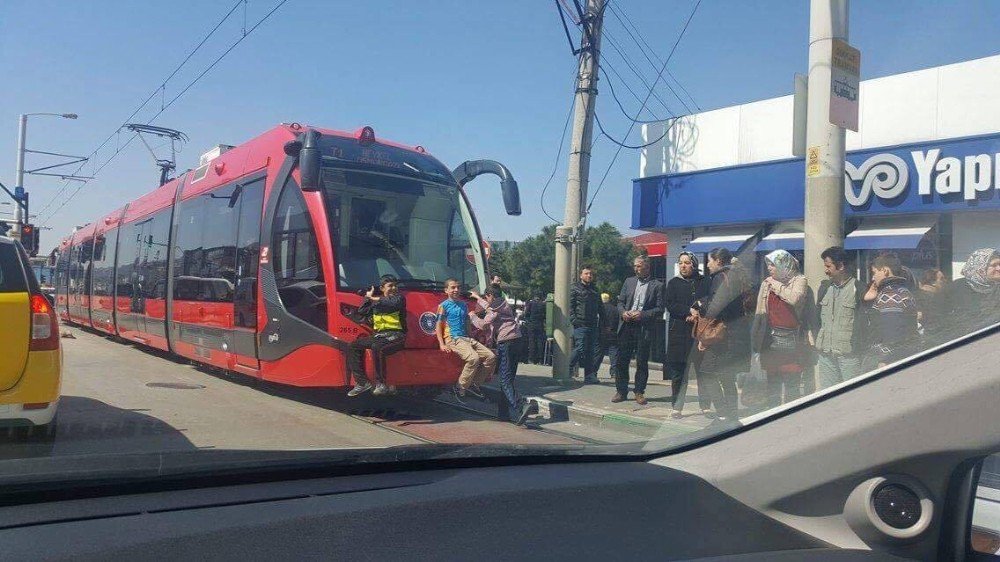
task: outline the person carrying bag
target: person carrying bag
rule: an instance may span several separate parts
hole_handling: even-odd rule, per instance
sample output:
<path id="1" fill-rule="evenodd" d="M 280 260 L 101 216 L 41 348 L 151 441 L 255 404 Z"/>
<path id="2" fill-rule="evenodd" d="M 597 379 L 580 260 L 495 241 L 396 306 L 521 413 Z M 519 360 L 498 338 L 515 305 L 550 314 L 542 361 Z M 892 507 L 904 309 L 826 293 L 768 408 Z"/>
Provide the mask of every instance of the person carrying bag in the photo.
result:
<path id="1" fill-rule="evenodd" d="M 806 308 L 809 300 L 807 279 L 799 271 L 799 262 L 785 250 L 776 250 L 765 257 L 769 275 L 760 285 L 751 333 L 751 352 L 760 354 L 761 367 L 767 372 L 768 402 L 771 407 L 799 398 L 802 393 L 802 374 L 808 362 L 807 345 L 808 330 Z"/>

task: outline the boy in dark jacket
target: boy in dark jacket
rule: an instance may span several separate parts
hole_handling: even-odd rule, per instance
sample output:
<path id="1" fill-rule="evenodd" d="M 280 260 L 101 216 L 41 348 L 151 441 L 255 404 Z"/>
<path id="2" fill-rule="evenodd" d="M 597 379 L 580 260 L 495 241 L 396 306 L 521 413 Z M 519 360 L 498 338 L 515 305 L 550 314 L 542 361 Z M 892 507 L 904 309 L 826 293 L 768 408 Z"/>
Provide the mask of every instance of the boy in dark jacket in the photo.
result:
<path id="1" fill-rule="evenodd" d="M 891 253 L 875 258 L 871 266 L 872 282 L 864 298 L 872 307 L 872 344 L 871 352 L 866 362 L 868 367 L 881 367 L 898 360 L 908 355 L 908 350 L 916 343 L 917 333 L 917 302 L 908 286 L 908 281 L 902 274 L 902 268 L 899 258 Z"/>
<path id="2" fill-rule="evenodd" d="M 398 292 L 397 279 L 391 275 L 384 275 L 380 280 L 380 295 L 376 297 L 374 285 L 367 291 L 365 300 L 359 310 L 359 314 L 371 316 L 373 331 L 372 335 L 359 337 L 351 343 L 348 357 L 349 367 L 357 384 L 347 393 L 352 398 L 374 388 L 373 395 L 383 395 L 395 391 L 386 385 L 386 357 L 402 349 L 405 343 L 406 329 L 406 305 L 404 296 Z M 364 355 L 366 348 L 373 351 L 376 382 L 374 387 L 366 375 L 364 367 Z"/>

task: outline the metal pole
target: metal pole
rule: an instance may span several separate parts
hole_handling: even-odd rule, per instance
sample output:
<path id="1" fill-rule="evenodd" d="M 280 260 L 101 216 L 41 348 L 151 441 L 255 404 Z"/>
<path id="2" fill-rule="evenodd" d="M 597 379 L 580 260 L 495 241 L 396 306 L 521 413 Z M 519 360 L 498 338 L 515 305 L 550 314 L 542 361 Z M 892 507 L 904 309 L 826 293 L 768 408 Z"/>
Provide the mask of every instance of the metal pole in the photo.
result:
<path id="1" fill-rule="evenodd" d="M 25 147 L 27 115 L 22 113 L 19 117 L 19 124 L 15 183 L 14 188 L 16 194 L 23 190 Z M 12 238 L 19 240 L 21 227 L 24 218 L 20 202 L 16 202 L 15 211 L 15 220 L 16 226 L 10 234 Z"/>
<path id="2" fill-rule="evenodd" d="M 845 146 L 845 130 L 830 123 L 831 76 L 833 39 L 848 40 L 848 0 L 810 0 L 810 27 L 807 124 L 806 131 L 807 162 L 818 154 L 819 169 L 810 175 L 808 164 L 805 180 L 804 239 L 804 272 L 813 291 L 826 278 L 820 254 L 828 247 L 843 244 L 843 205 Z"/>
<path id="3" fill-rule="evenodd" d="M 585 31 L 582 38 L 575 103 L 574 123 L 569 161 L 564 222 L 556 231 L 555 258 L 554 316 L 553 320 L 554 338 L 552 373 L 555 379 L 569 379 L 569 354 L 572 329 L 568 321 L 571 285 L 575 281 L 574 256 L 582 222 L 582 212 L 587 195 L 594 110 L 597 92 L 596 87 L 604 0 L 589 0 L 583 24 Z"/>

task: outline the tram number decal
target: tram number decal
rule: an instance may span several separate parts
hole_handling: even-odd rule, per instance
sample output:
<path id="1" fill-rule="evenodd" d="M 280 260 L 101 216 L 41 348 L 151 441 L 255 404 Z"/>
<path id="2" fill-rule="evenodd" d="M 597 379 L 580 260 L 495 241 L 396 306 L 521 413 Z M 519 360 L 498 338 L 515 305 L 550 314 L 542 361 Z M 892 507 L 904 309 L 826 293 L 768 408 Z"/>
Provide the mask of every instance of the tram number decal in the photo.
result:
<path id="1" fill-rule="evenodd" d="M 265 264 L 269 263 L 269 246 L 263 246 L 260 250 L 260 257 L 259 264 Z"/>
<path id="2" fill-rule="evenodd" d="M 342 334 L 349 334 L 356 335 L 360 331 L 358 327 L 350 326 L 340 326 L 338 331 Z"/>

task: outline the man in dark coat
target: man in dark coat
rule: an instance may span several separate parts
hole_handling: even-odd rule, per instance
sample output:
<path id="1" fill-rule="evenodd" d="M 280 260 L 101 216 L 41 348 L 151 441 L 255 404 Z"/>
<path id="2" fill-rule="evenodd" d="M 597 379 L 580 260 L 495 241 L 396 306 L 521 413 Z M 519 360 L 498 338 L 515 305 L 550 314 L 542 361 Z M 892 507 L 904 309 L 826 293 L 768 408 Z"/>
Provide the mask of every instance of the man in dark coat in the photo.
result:
<path id="1" fill-rule="evenodd" d="M 650 266 L 647 256 L 638 256 L 634 261 L 635 276 L 626 279 L 621 289 L 618 300 L 618 311 L 622 322 L 618 330 L 619 353 L 616 377 L 616 393 L 611 402 L 622 402 L 627 398 L 629 382 L 629 367 L 633 354 L 636 358 L 636 366 L 634 391 L 636 403 L 644 406 L 647 402 L 644 393 L 648 378 L 648 364 L 652 342 L 656 332 L 656 323 L 661 322 L 664 312 L 664 284 L 650 275 Z"/>
<path id="2" fill-rule="evenodd" d="M 528 357 L 531 363 L 538 364 L 542 364 L 545 341 L 544 329 L 546 312 L 545 305 L 540 296 L 536 295 L 525 304 L 524 320 L 526 324 L 528 340 Z"/>
<path id="3" fill-rule="evenodd" d="M 571 287 L 570 302 L 570 320 L 573 327 L 573 350 L 570 358 L 569 373 L 569 380 L 576 376 L 579 366 L 584 368 L 584 384 L 597 384 L 597 367 L 596 363 L 597 341 L 600 317 L 604 314 L 601 309 L 600 297 L 594 285 L 594 275 L 593 268 L 589 266 L 582 266 L 580 272 L 580 281 Z"/>

